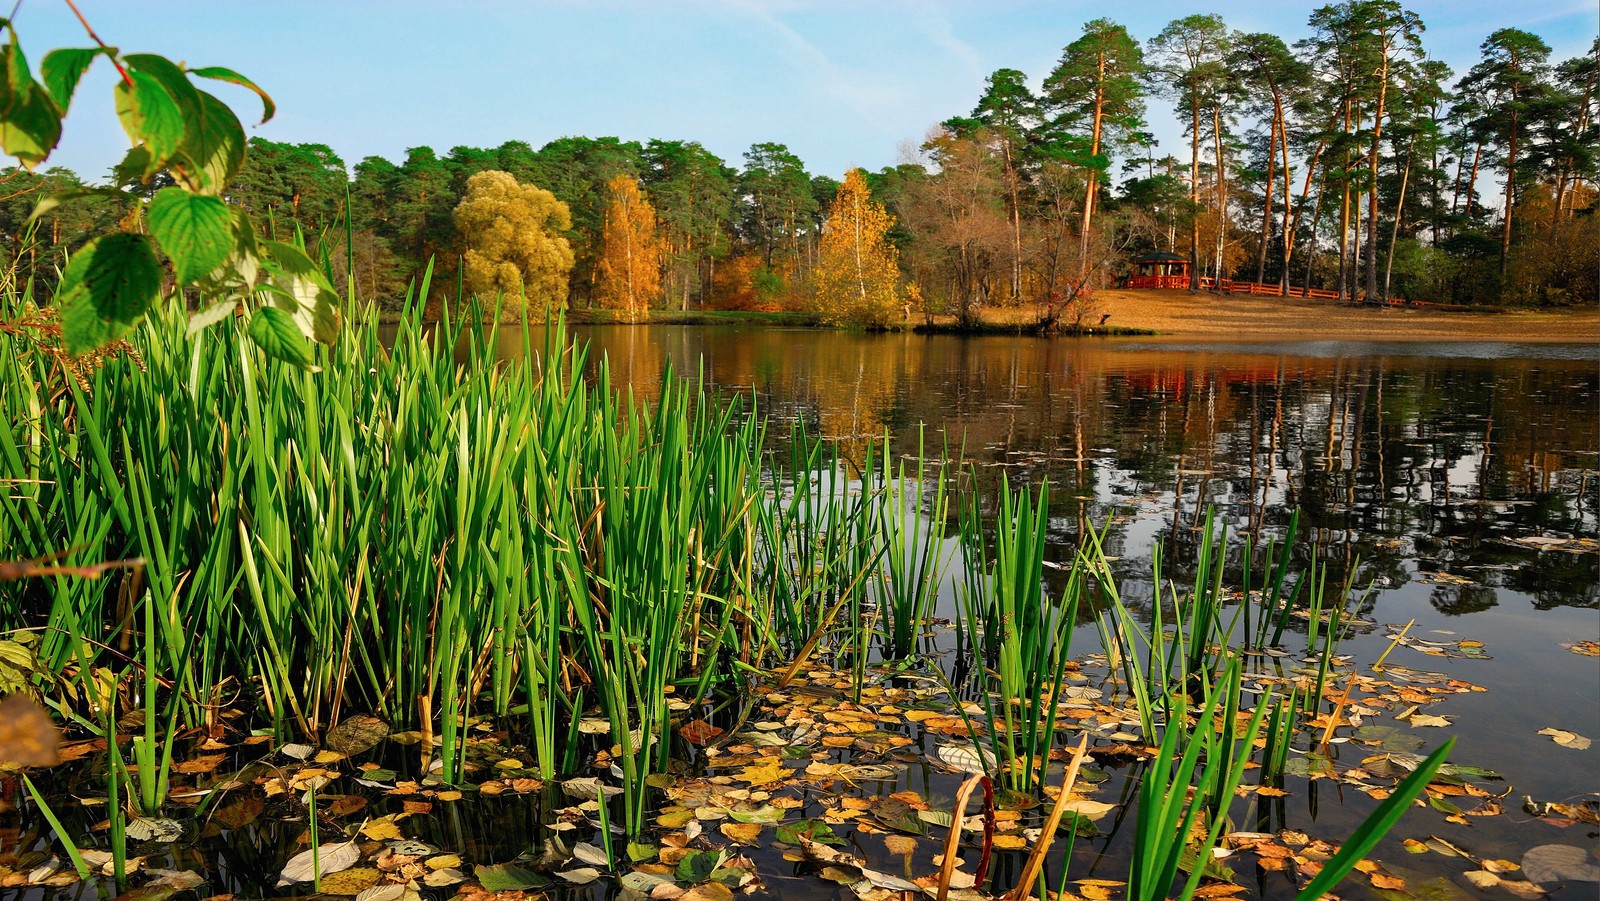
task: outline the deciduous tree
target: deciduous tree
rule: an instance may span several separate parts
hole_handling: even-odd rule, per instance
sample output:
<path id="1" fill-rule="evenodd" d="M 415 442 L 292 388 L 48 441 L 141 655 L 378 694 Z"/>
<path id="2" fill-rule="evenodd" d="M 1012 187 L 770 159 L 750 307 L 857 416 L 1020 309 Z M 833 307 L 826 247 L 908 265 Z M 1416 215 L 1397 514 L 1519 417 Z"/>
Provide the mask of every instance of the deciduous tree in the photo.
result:
<path id="1" fill-rule="evenodd" d="M 525 302 L 531 312 L 541 313 L 558 306 L 565 299 L 575 254 L 563 233 L 572 226 L 568 207 L 546 189 L 520 183 L 508 173 L 492 170 L 475 174 L 468 180 L 466 195 L 454 211 L 454 221 L 467 248 L 462 259 L 464 286 L 476 293 L 503 293 L 507 302 Z"/>
<path id="2" fill-rule="evenodd" d="M 661 294 L 662 250 L 655 209 L 640 190 L 637 180 L 627 175 L 617 175 L 608 184 L 609 200 L 601 233 L 600 252 L 596 267 L 595 303 L 600 307 L 621 311 L 629 322 L 637 322 L 648 317 L 650 307 Z"/>
<path id="3" fill-rule="evenodd" d="M 889 325 L 902 315 L 897 251 L 886 238 L 893 221 L 882 205 L 872 199 L 862 169 L 852 169 L 839 187 L 829 211 L 820 241 L 818 261 L 812 274 L 811 287 L 816 308 L 826 321 L 878 327 Z"/>

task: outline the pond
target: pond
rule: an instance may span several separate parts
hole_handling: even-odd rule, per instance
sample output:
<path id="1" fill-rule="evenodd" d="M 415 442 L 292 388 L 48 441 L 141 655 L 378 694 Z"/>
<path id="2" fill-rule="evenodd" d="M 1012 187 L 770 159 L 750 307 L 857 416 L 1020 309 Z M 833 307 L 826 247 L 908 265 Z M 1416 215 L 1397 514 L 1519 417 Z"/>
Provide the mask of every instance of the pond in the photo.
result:
<path id="1" fill-rule="evenodd" d="M 1440 705 L 1459 741 L 1452 759 L 1502 772 L 1510 815 L 1475 819 L 1470 826 L 1441 822 L 1402 824 L 1395 837 L 1435 834 L 1497 859 L 1549 841 L 1593 845 L 1594 826 L 1565 829 L 1519 812 L 1524 795 L 1544 801 L 1597 797 L 1600 748 L 1570 749 L 1539 732 L 1551 728 L 1593 735 L 1600 727 L 1600 659 L 1573 652 L 1575 643 L 1600 640 L 1600 350 L 1593 344 L 1425 343 L 1200 343 L 1176 340 L 886 335 L 721 327 L 590 327 L 574 330 L 611 363 L 612 378 L 650 396 L 666 363 L 723 391 L 751 393 L 759 410 L 849 444 L 892 433 L 904 448 L 926 427 L 926 446 L 955 448 L 987 484 L 1049 481 L 1053 487 L 1050 547 L 1055 560 L 1070 559 L 1087 526 L 1110 522 L 1107 548 L 1132 599 L 1149 607 L 1149 560 L 1158 541 L 1179 573 L 1192 563 L 1207 508 L 1237 537 L 1280 539 L 1296 510 L 1302 553 L 1331 563 L 1330 580 L 1349 580 L 1363 596 L 1361 617 L 1397 627 L 1356 634 L 1341 649 L 1365 665 L 1381 655 L 1400 625 L 1425 642 L 1482 641 L 1481 659 L 1404 647 L 1389 659 L 1480 686 Z M 1313 792 L 1290 800 L 1290 821 L 1334 828 L 1349 814 Z M 1098 634 L 1084 625 L 1076 646 L 1092 650 Z M 1411 728 L 1431 745 L 1433 728 Z"/>
<path id="2" fill-rule="evenodd" d="M 1233 885 L 1209 882 L 1205 896 L 1291 897 L 1419 756 L 1457 739 L 1450 759 L 1461 770 L 1433 785 L 1371 856 L 1382 865 L 1339 886 L 1342 897 L 1473 897 L 1469 872 L 1520 885 L 1509 866 L 1547 845 L 1593 849 L 1600 820 L 1600 353 L 1591 344 L 1232 343 L 1226 346 L 1164 340 L 878 335 L 736 327 L 619 326 L 574 328 L 614 386 L 654 401 L 668 365 L 724 395 L 748 395 L 770 423 L 769 447 L 788 443 L 787 425 L 829 439 L 858 468 L 873 442 L 890 434 L 897 458 L 950 456 L 965 467 L 958 479 L 990 524 L 1004 518 L 1002 488 L 1050 485 L 1045 581 L 1061 592 L 1085 538 L 1098 534 L 1124 603 L 1147 624 L 1168 606 L 1158 605 L 1151 560 L 1182 587 L 1206 571 L 1208 519 L 1227 532 L 1224 575 L 1230 591 L 1251 571 L 1258 597 L 1267 544 L 1293 535 L 1291 568 L 1316 573 L 1335 602 L 1345 602 L 1336 684 L 1362 693 L 1320 699 L 1320 749 L 1302 735 L 1277 787 L 1248 777 L 1229 825 Z M 748 697 L 725 699 L 680 726 L 671 766 L 650 781 L 654 827 L 622 879 L 594 878 L 605 862 L 580 779 L 541 781 L 527 764 L 532 740 L 486 722 L 468 740 L 463 792 L 419 771 L 415 731 L 344 758 L 268 731 L 213 746 L 197 733 L 181 735 L 172 796 L 200 810 L 169 821 L 182 835 L 137 837 L 145 899 L 181 892 L 248 898 L 307 893 L 310 886 L 277 885 L 279 872 L 311 840 L 299 798 L 322 810 L 323 830 L 348 830 L 362 860 L 328 892 L 374 900 L 543 892 L 596 897 L 726 901 L 735 892 L 794 899 L 884 899 L 910 891 L 897 879 L 929 879 L 965 768 L 953 752 L 982 711 L 970 686 L 953 712 L 938 671 L 962 685 L 957 573 L 945 575 L 926 650 L 938 669 L 854 660 L 836 648 Z M 1069 820 L 1077 838 L 1057 841 L 1044 869 L 1061 900 L 1122 898 L 1135 838 L 1132 798 L 1149 777 L 1147 744 L 1118 684 L 1127 663 L 1102 629 L 1105 600 L 1078 610 L 1061 714 L 1094 739 L 1093 786 Z M 105 743 L 81 742 L 87 765 L 58 770 L 45 787 L 71 835 L 103 837 Z M 1254 653 L 1246 681 L 1257 698 L 1315 674 L 1315 613 L 1267 653 Z M 1001 799 L 990 890 L 1009 888 L 1048 809 Z M 30 857 L 0 860 L 0 878 L 49 863 L 44 821 L 27 805 L 0 811 L 0 837 L 40 848 Z M 571 729 L 604 761 L 606 723 L 588 716 Z M 1057 783 L 1077 733 L 1057 743 L 1043 781 Z M 24 890 L 37 897 L 78 897 L 82 883 Z M 502 330 L 497 353 L 522 356 L 521 335 Z M 969 876 L 979 857 L 970 841 L 960 851 Z"/>

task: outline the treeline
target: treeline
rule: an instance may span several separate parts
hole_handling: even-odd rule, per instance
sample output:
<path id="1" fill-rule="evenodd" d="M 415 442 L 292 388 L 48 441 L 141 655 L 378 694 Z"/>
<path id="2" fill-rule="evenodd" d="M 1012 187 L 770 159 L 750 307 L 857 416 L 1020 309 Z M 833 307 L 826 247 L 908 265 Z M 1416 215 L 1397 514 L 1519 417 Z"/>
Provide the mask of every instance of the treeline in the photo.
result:
<path id="1" fill-rule="evenodd" d="M 1194 289 L 1213 278 L 1339 291 L 1340 298 L 1546 305 L 1593 301 L 1599 295 L 1600 231 L 1594 218 L 1600 139 L 1596 118 L 1600 42 L 1585 56 L 1558 62 L 1538 36 L 1515 29 L 1498 29 L 1482 44 L 1480 60 L 1463 74 L 1425 55 L 1422 20 L 1392 0 L 1352 0 L 1312 12 L 1309 37 L 1291 45 L 1275 35 L 1234 31 L 1216 14 L 1182 17 L 1143 43 L 1109 20 L 1090 21 L 1049 73 L 996 70 L 969 114 L 951 118 L 930 132 L 915 159 L 862 176 L 889 246 L 866 249 L 899 273 L 871 317 L 951 314 L 971 322 L 983 307 L 1035 304 L 1052 316 L 1083 316 L 1093 289 L 1112 286 L 1138 254 L 1163 250 L 1189 259 Z M 265 232 L 305 234 L 341 279 L 349 267 L 364 297 L 397 298 L 431 259 L 440 291 L 452 292 L 457 274 L 502 287 L 541 265 L 565 267 L 559 278 L 539 278 L 545 302 L 585 307 L 779 309 L 826 305 L 817 275 L 835 198 L 851 198 L 853 223 L 876 214 L 831 176 L 814 174 L 784 144 L 756 143 L 734 166 L 692 141 L 567 137 L 538 148 L 515 140 L 495 148 L 411 149 L 399 163 L 372 156 L 349 168 L 329 146 L 252 140 L 246 167 L 230 194 Z M 63 250 L 122 216 L 127 200 L 100 194 L 63 206 L 30 230 L 25 223 L 40 186 L 76 183 L 73 173 L 13 174 L 0 201 L 0 229 L 13 270 L 48 282 Z M 475 174 L 506 172 L 495 192 L 537 186 L 524 219 L 503 215 L 480 178 L 480 203 L 466 219 L 460 211 Z M 1145 115 L 1150 96 L 1170 100 L 1184 125 L 1185 147 L 1159 154 Z M 505 243 L 524 263 L 490 260 L 484 241 Z M 627 246 L 628 267 L 609 260 L 608 246 Z M 124 182 L 128 198 L 160 186 Z M 517 229 L 542 229 L 552 237 L 543 245 Z"/>

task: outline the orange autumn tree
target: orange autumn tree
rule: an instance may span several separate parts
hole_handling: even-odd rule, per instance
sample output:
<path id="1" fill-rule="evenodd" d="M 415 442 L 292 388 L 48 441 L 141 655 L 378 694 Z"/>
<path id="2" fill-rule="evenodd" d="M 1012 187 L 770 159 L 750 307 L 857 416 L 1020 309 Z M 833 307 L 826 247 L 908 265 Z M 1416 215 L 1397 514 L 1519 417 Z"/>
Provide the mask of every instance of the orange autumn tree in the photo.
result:
<path id="1" fill-rule="evenodd" d="M 596 303 L 601 307 L 622 311 L 629 323 L 648 318 L 650 306 L 661 293 L 662 246 L 658 235 L 655 209 L 639 188 L 638 182 L 632 176 L 618 175 L 608 182 L 609 201 L 602 230 L 600 254 L 596 269 Z"/>
<path id="2" fill-rule="evenodd" d="M 811 286 L 814 307 L 827 323 L 885 327 L 903 316 L 898 253 L 886 236 L 894 221 L 882 205 L 872 199 L 861 169 L 849 170 L 829 210 L 820 241 L 818 261 L 812 273 Z"/>

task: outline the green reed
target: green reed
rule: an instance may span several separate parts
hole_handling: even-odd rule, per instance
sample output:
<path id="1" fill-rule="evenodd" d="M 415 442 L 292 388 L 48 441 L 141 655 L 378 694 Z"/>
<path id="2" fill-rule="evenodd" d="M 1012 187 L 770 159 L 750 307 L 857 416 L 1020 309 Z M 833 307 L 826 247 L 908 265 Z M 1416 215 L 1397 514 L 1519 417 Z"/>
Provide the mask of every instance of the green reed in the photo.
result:
<path id="1" fill-rule="evenodd" d="M 961 520 L 964 587 L 961 597 L 962 618 L 968 641 L 980 666 L 976 678 L 987 729 L 981 733 L 969 725 L 975 742 L 988 746 L 979 756 L 997 761 L 1001 783 L 1017 791 L 1033 792 L 1056 740 L 1057 701 L 1064 679 L 1078 607 L 1093 560 L 1079 553 L 1067 575 L 1066 585 L 1059 597 L 1048 596 L 1043 577 L 1045 541 L 1049 522 L 1048 485 L 1041 485 L 1036 496 L 1025 489 L 1013 492 L 1003 479 L 992 557 L 985 547 L 983 522 L 974 502 Z"/>

